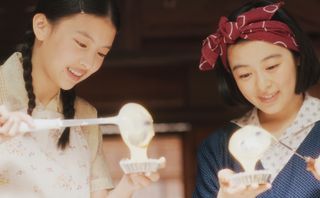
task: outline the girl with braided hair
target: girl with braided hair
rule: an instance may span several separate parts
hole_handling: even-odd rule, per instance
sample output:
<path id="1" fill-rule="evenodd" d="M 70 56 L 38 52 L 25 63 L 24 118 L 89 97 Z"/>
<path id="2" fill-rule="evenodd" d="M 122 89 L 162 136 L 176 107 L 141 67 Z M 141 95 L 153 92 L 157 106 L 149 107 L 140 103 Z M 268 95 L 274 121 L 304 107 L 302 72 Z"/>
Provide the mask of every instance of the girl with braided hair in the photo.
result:
<path id="1" fill-rule="evenodd" d="M 22 121 L 33 127 L 32 118 L 90 118 L 98 116 L 95 108 L 81 98 L 76 97 L 74 87 L 79 83 L 98 71 L 112 46 L 117 31 L 119 27 L 119 16 L 113 0 L 39 0 L 32 19 L 32 24 L 26 33 L 26 38 L 19 51 L 13 54 L 0 68 L 0 131 L 1 135 L 0 150 L 0 197 L 72 197 L 76 198 L 99 197 L 131 197 L 135 190 L 148 185 L 159 178 L 157 172 L 148 176 L 140 174 L 130 174 L 124 175 L 117 186 L 112 191 L 113 185 L 106 166 L 102 150 L 102 135 L 97 126 L 67 128 L 62 131 L 56 130 L 37 132 L 26 134 L 20 134 L 17 129 Z M 5 106 L 10 107 L 10 111 L 6 110 Z"/>
<path id="2" fill-rule="evenodd" d="M 203 43 L 200 70 L 216 69 L 219 89 L 226 101 L 232 104 L 246 104 L 253 109 L 240 118 L 233 120 L 228 124 L 210 135 L 201 145 L 198 152 L 198 174 L 193 198 L 210 198 L 214 197 L 225 198 L 231 197 L 244 198 L 267 198 L 320 197 L 320 182 L 315 178 L 320 178 L 306 170 L 306 162 L 277 142 L 273 142 L 269 149 L 263 154 L 257 165 L 256 169 L 265 169 L 271 172 L 270 183 L 257 185 L 231 185 L 229 178 L 233 173 L 242 171 L 240 164 L 234 159 L 228 149 L 228 142 L 234 131 L 247 125 L 252 125 L 264 128 L 279 140 L 292 148 L 302 155 L 315 158 L 319 155 L 320 147 L 319 141 L 320 137 L 320 100 L 307 94 L 308 88 L 317 83 L 320 73 L 320 64 L 310 42 L 297 24 L 282 7 L 284 3 L 270 0 L 260 0 L 250 2 L 234 12 L 228 17 L 221 17 L 217 31 L 206 38 Z M 308 163 L 308 169 L 314 173 L 313 160 Z"/>

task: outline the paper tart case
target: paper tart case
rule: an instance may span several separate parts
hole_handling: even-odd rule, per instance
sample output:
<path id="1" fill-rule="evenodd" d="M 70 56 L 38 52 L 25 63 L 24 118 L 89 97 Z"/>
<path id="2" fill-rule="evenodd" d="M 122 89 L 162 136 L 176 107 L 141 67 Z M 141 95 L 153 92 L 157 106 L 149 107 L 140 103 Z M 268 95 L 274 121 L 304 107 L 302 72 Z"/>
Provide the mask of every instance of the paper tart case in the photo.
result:
<path id="1" fill-rule="evenodd" d="M 253 172 L 243 172 L 237 173 L 233 175 L 228 178 L 231 186 L 247 185 L 256 184 L 264 184 L 270 182 L 271 174 L 271 172 L 266 170 L 257 170 Z"/>
<path id="2" fill-rule="evenodd" d="M 166 163 L 166 159 L 163 157 L 162 157 L 158 159 L 148 159 L 147 161 L 139 162 L 134 161 L 130 159 L 123 159 L 120 161 L 120 165 L 124 173 L 146 173 L 155 172 L 159 170 L 157 169 L 164 168 Z"/>

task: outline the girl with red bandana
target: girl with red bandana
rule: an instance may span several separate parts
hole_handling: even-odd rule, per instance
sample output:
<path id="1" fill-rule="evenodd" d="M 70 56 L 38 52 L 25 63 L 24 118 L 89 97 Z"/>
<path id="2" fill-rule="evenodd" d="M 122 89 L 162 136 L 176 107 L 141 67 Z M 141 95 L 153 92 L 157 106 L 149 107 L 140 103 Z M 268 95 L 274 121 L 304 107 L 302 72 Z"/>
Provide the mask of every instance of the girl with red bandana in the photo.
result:
<path id="1" fill-rule="evenodd" d="M 232 120 L 229 124 L 215 132 L 204 141 L 199 149 L 198 156 L 198 172 L 196 188 L 192 197 L 210 197 L 229 198 L 227 197 L 248 198 L 254 197 L 265 198 L 320 197 L 320 183 L 312 173 L 306 170 L 306 161 L 298 157 L 282 145 L 274 141 L 269 149 L 264 153 L 257 165 L 257 169 L 268 169 L 271 173 L 270 183 L 258 185 L 241 186 L 231 186 L 228 178 L 236 172 L 242 172 L 240 164 L 233 158 L 228 150 L 228 142 L 234 131 L 243 126 L 252 125 L 264 128 L 279 140 L 292 148 L 302 155 L 316 158 L 319 154 L 320 146 L 319 142 L 320 136 L 320 100 L 307 94 L 307 89 L 318 81 L 320 74 L 320 65 L 310 42 L 301 29 L 282 7 L 284 3 L 262 0 L 248 3 L 231 14 L 228 18 L 221 17 L 217 31 L 206 38 L 203 43 L 201 60 L 199 66 L 201 70 L 216 69 L 220 91 L 229 104 L 245 104 L 253 107 L 250 111 L 240 118 Z M 308 160 L 309 169 L 313 171 L 312 160 Z"/>

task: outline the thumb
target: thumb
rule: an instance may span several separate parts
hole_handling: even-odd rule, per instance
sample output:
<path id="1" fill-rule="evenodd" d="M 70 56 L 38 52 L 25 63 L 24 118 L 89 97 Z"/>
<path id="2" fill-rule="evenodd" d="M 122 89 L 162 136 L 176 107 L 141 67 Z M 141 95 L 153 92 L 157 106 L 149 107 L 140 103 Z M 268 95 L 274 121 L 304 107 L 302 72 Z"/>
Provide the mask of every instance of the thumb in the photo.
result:
<path id="1" fill-rule="evenodd" d="M 218 174 L 218 175 L 220 186 L 225 186 L 223 187 L 229 186 L 229 177 L 233 175 L 235 173 L 232 170 L 228 169 L 223 169 L 219 171 Z"/>
<path id="2" fill-rule="evenodd" d="M 8 118 L 9 116 L 9 112 L 5 106 L 4 105 L 0 105 L 0 123 L 1 123 L 5 122 Z"/>

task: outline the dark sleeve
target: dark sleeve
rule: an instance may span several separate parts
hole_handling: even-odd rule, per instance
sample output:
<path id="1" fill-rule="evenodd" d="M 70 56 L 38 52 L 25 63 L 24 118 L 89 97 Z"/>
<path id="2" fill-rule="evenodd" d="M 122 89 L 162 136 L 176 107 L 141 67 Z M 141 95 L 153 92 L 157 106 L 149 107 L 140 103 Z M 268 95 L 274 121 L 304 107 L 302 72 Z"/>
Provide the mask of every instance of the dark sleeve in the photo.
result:
<path id="1" fill-rule="evenodd" d="M 215 158 L 208 144 L 210 143 L 206 140 L 200 147 L 198 151 L 197 159 L 198 165 L 197 173 L 196 184 L 195 190 L 193 194 L 193 198 L 211 198 L 216 197 L 219 189 L 219 185 L 217 175 L 217 173 L 219 169 L 219 160 Z"/>
<path id="2" fill-rule="evenodd" d="M 198 150 L 197 159 L 197 163 L 198 167 L 197 172 L 196 185 L 195 189 L 193 193 L 193 198 L 216 198 L 219 190 L 218 171 L 224 168 L 229 168 L 234 169 L 233 162 L 228 151 L 228 142 L 231 132 L 234 131 L 232 127 L 227 130 L 220 130 L 216 132 L 211 135 L 206 139 L 204 141 L 200 146 Z"/>

